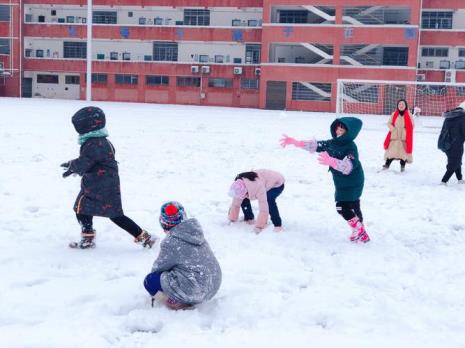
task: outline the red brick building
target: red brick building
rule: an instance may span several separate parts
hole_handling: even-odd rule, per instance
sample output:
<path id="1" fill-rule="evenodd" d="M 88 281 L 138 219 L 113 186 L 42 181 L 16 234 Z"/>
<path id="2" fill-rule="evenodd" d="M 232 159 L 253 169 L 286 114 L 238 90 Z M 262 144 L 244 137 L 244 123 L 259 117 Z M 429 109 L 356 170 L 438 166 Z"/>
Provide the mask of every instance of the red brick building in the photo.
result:
<path id="1" fill-rule="evenodd" d="M 92 8 L 92 99 L 97 100 L 206 105 L 298 110 L 335 111 L 337 79 L 401 80 L 465 81 L 465 3 L 461 0 L 371 0 L 368 5 L 366 0 L 210 0 L 118 0 L 114 1 L 94 0 Z M 87 0 L 0 0 L 0 96 L 12 96 L 81 99 L 86 98 L 87 41 Z"/>

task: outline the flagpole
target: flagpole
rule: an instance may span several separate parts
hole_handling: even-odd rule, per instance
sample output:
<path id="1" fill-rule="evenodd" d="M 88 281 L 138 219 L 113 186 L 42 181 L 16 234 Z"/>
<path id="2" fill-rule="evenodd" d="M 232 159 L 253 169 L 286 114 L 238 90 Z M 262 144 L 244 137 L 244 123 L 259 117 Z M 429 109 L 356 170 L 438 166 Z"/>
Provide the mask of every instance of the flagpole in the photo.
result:
<path id="1" fill-rule="evenodd" d="M 86 73 L 86 101 L 92 101 L 92 26 L 93 22 L 92 11 L 92 0 L 87 0 L 87 43 L 86 68 L 87 66 Z"/>

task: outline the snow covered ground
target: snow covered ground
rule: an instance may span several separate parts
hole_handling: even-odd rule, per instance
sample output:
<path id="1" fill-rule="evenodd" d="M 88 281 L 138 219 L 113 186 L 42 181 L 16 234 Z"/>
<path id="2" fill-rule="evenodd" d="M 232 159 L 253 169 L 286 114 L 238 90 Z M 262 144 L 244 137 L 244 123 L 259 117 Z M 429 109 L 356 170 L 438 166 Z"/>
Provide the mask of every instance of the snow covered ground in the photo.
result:
<path id="1" fill-rule="evenodd" d="M 119 163 L 125 213 L 145 228 L 161 236 L 157 219 L 160 205 L 167 200 L 180 200 L 190 215 L 199 219 L 223 269 L 223 285 L 215 298 L 191 311 L 172 312 L 162 307 L 152 308 L 142 282 L 159 250 L 143 250 L 123 231 L 106 219 L 96 217 L 97 249 L 84 251 L 67 249 L 68 242 L 80 238 L 72 207 L 79 188 L 80 177 L 61 178 L 60 163 L 76 157 L 79 149 L 70 119 L 74 111 L 87 104 L 75 101 L 1 99 L 0 106 L 0 346 L 7 348 L 20 347 L 369 347 L 465 347 L 465 249 L 464 186 L 458 185 L 454 176 L 447 187 L 438 185 L 447 159 L 435 146 L 442 121 L 438 118 L 422 118 L 415 129 L 414 162 L 400 175 L 398 162 L 394 162 L 389 171 L 378 173 L 383 161 L 382 143 L 386 132 L 386 117 L 366 116 L 357 142 L 366 177 L 362 208 L 372 242 L 364 246 L 348 242 L 349 229 L 334 209 L 332 179 L 326 168 L 318 164 L 316 157 L 298 149 L 281 149 L 278 143 L 282 133 L 301 138 L 329 139 L 329 126 L 335 115 L 241 109 L 113 103 L 95 103 L 107 113 L 107 125 Z M 253 169 L 270 168 L 282 172 L 286 178 L 286 187 L 278 202 L 286 232 L 274 233 L 270 227 L 259 235 L 252 234 L 252 227 L 243 223 L 227 225 L 226 218 L 229 205 L 228 189 L 236 173 Z"/>

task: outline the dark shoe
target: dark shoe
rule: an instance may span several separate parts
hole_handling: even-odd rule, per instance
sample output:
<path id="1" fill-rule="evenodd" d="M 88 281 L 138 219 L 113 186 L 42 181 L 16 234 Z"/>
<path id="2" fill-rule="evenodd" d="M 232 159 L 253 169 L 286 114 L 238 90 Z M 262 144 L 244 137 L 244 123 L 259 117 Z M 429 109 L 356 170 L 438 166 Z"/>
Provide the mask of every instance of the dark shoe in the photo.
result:
<path id="1" fill-rule="evenodd" d="M 69 244 L 70 249 L 71 248 L 80 249 L 88 249 L 95 248 L 95 245 L 96 246 L 94 241 L 95 237 L 95 230 L 90 231 L 92 232 L 82 232 L 81 235 L 81 240 L 78 242 L 73 242 Z"/>
<path id="2" fill-rule="evenodd" d="M 389 166 L 385 164 L 385 165 L 382 166 L 382 170 L 386 170 L 389 169 Z"/>
<path id="3" fill-rule="evenodd" d="M 147 231 L 143 230 L 140 235 L 135 238 L 135 242 L 142 245 L 145 248 L 152 248 L 152 246 L 156 243 L 157 239 L 155 236 L 150 235 Z"/>
<path id="4" fill-rule="evenodd" d="M 401 166 L 400 170 L 401 172 L 405 172 L 405 166 Z"/>

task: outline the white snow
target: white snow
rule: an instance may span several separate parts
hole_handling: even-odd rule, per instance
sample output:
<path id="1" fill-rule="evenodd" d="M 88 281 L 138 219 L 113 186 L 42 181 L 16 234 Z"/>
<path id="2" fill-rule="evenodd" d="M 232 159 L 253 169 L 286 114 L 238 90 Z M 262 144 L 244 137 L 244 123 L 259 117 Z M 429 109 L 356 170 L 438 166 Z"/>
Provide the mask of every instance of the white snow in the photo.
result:
<path id="1" fill-rule="evenodd" d="M 334 209 L 334 185 L 326 167 L 319 165 L 315 156 L 298 149 L 282 149 L 278 144 L 282 133 L 299 138 L 329 139 L 329 126 L 336 115 L 243 109 L 95 102 L 107 113 L 107 125 L 119 164 L 125 213 L 147 230 L 161 236 L 158 220 L 159 207 L 165 200 L 180 200 L 191 216 L 198 218 L 223 269 L 223 282 L 217 297 L 191 311 L 173 312 L 159 306 L 152 308 L 142 283 L 159 250 L 142 250 L 128 234 L 105 218 L 94 218 L 98 236 L 96 250 L 69 250 L 68 242 L 79 238 L 79 229 L 72 207 L 80 185 L 79 177 L 61 178 L 60 163 L 77 157 L 79 148 L 70 118 L 85 102 L 1 98 L 0 103 L 0 341 L 1 347 L 311 347 L 423 347 L 465 347 L 465 252 L 464 185 L 459 185 L 454 176 L 447 187 L 439 185 L 447 159 L 436 147 L 442 118 L 421 118 L 415 130 L 414 161 L 403 174 L 399 174 L 399 162 L 394 162 L 389 171 L 377 173 L 383 163 L 383 141 L 387 130 L 386 117 L 363 116 L 364 126 L 356 141 L 366 177 L 362 208 L 371 242 L 365 246 L 348 242 L 349 228 Z M 228 225 L 226 217 L 230 201 L 227 192 L 235 174 L 253 169 L 267 168 L 281 171 L 286 178 L 286 187 L 278 202 L 286 232 L 275 233 L 270 226 L 260 235 L 252 234 L 252 227 L 243 223 Z"/>

